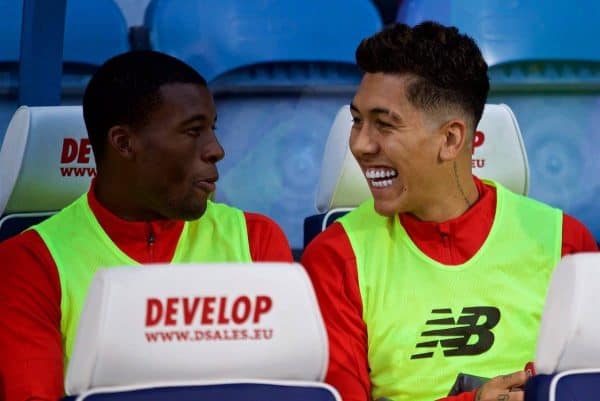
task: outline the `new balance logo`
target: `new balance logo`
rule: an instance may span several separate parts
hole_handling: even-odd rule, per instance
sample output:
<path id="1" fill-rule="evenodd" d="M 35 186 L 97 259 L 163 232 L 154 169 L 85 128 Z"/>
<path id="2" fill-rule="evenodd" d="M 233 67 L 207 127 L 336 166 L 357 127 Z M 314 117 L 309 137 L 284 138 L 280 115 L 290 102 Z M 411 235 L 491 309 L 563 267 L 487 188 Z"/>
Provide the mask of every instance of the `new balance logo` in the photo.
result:
<path id="1" fill-rule="evenodd" d="M 416 344 L 417 349 L 427 348 L 432 350 L 427 352 L 412 354 L 411 359 L 431 358 L 438 344 L 442 347 L 444 356 L 448 357 L 459 356 L 469 356 L 482 354 L 490 349 L 494 342 L 494 334 L 491 330 L 497 325 L 500 319 L 500 310 L 494 307 L 476 306 L 478 307 L 464 307 L 458 319 L 454 319 L 450 308 L 431 310 L 436 318 L 425 321 L 428 326 L 454 326 L 452 327 L 435 329 L 422 332 L 421 337 L 434 339 Z"/>

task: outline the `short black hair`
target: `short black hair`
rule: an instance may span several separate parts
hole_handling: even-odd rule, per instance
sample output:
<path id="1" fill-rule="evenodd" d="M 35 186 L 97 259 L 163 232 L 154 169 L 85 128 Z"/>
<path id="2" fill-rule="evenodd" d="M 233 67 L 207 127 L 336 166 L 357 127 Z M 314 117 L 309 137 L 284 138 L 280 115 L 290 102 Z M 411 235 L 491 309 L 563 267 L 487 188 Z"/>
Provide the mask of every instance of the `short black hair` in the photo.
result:
<path id="1" fill-rule="evenodd" d="M 447 27 L 433 21 L 427 21 L 413 27 L 400 23 L 390 25 L 380 32 L 363 40 L 356 49 L 356 60 L 359 67 L 364 73 L 410 74 L 417 78 L 407 87 L 407 99 L 417 108 L 427 111 L 435 111 L 445 107 L 458 106 L 472 122 L 474 131 L 481 118 L 489 90 L 488 67 L 479 48 L 473 39 L 463 34 L 455 27 Z"/>
<path id="2" fill-rule="evenodd" d="M 104 156 L 107 139 L 107 135 L 110 128 L 119 124 L 129 125 L 133 127 L 141 127 L 146 123 L 155 109 L 161 102 L 160 89 L 163 85 L 175 83 L 189 83 L 207 86 L 206 80 L 193 68 L 176 58 L 156 51 L 133 51 L 120 54 L 108 60 L 95 72 L 87 86 L 83 98 L 83 113 L 86 127 L 97 165 Z"/>

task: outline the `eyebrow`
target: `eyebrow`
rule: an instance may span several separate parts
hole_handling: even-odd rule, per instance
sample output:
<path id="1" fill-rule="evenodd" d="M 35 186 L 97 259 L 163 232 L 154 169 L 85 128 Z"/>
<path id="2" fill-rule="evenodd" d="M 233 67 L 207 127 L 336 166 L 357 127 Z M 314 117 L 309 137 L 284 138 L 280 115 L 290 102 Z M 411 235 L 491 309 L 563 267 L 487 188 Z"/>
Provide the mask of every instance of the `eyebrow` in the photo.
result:
<path id="1" fill-rule="evenodd" d="M 374 108 L 369 110 L 369 114 L 383 114 L 390 117 L 398 122 L 402 122 L 402 118 L 395 112 L 386 108 L 376 107 Z M 350 105 L 351 110 L 355 111 L 356 112 L 360 112 L 356 106 L 352 103 Z"/>
<path id="2" fill-rule="evenodd" d="M 209 121 L 209 119 L 206 115 L 202 114 L 195 114 L 181 122 L 180 125 L 186 125 L 197 121 L 202 122 Z M 214 122 L 216 123 L 218 115 L 215 115 Z"/>

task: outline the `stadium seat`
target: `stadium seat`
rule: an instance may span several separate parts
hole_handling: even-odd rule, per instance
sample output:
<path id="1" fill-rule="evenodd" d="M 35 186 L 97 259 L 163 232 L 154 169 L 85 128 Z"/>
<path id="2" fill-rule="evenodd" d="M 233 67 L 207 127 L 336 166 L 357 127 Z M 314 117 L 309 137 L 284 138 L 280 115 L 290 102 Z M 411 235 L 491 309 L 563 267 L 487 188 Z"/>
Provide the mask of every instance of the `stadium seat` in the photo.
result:
<path id="1" fill-rule="evenodd" d="M 349 102 L 361 78 L 354 61 L 354 50 L 361 39 L 378 31 L 382 24 L 374 4 L 367 0 L 293 0 L 289 1 L 227 0 L 216 2 L 177 0 L 153 0 L 147 10 L 145 22 L 150 32 L 150 41 L 153 48 L 176 56 L 192 65 L 208 80 L 215 97 L 219 117 L 217 134 L 226 151 L 225 159 L 219 164 L 221 174 L 216 196 L 217 200 L 274 217 L 284 229 L 293 248 L 302 248 L 302 218 L 312 212 L 311 205 L 318 177 L 319 163 L 331 119 L 340 106 Z"/>
<path id="2" fill-rule="evenodd" d="M 81 102 L 81 97 L 90 75 L 99 65 L 112 56 L 129 50 L 127 24 L 117 4 L 112 0 L 67 0 L 63 53 L 63 79 L 62 86 L 63 104 L 77 104 Z M 10 118 L 17 108 L 18 78 L 18 69 L 20 50 L 20 41 L 24 0 L 0 0 L 0 70 L 0 144 Z"/>
<path id="3" fill-rule="evenodd" d="M 469 0 L 407 0 L 402 2 L 397 19 L 411 25 L 429 19 L 456 26 L 475 39 L 490 67 L 489 74 L 491 81 L 490 103 L 506 103 L 512 108 L 519 121 L 528 153 L 531 171 L 531 185 L 530 196 L 559 208 L 581 220 L 600 240 L 600 208 L 596 207 L 596 201 L 600 196 L 600 165 L 595 146 L 600 140 L 600 43 L 597 39 L 600 3 L 590 1 L 579 4 L 564 0 L 549 2 L 521 1 L 489 1 L 474 3 Z"/>
<path id="4" fill-rule="evenodd" d="M 350 107 L 346 105 L 340 109 L 331 128 L 325 149 L 321 166 L 321 174 L 316 197 L 316 210 L 321 213 L 306 218 L 304 224 L 304 247 L 318 234 L 338 218 L 360 204 L 371 196 L 366 180 L 358 164 L 349 149 L 349 139 L 352 122 Z M 474 137 L 474 150 L 472 158 L 473 173 L 478 177 L 496 180 L 514 192 L 527 196 L 529 185 L 529 168 L 525 149 L 518 124 L 510 108 L 503 104 L 495 105 L 487 104 Z"/>
<path id="5" fill-rule="evenodd" d="M 332 387 L 322 382 L 326 372 L 328 360 L 328 346 L 325 328 L 311 283 L 302 266 L 298 264 L 264 263 L 257 264 L 156 265 L 144 268 L 119 267 L 99 270 L 91 284 L 81 317 L 66 376 L 66 393 L 80 400 L 176 400 L 321 401 L 340 401 L 339 395 Z"/>
<path id="6" fill-rule="evenodd" d="M 22 106 L 14 113 L 0 148 L 0 241 L 14 235 L 54 213 L 74 200 L 89 188 L 90 180 L 96 174 L 95 165 L 83 119 L 81 106 L 32 107 Z"/>
<path id="7" fill-rule="evenodd" d="M 543 312 L 537 346 L 535 364 L 537 375 L 528 381 L 525 391 L 525 401 L 573 401 L 596 400 L 600 391 L 600 322 L 597 318 L 598 295 L 600 291 L 600 253 L 583 253 L 564 257 L 554 271 Z"/>

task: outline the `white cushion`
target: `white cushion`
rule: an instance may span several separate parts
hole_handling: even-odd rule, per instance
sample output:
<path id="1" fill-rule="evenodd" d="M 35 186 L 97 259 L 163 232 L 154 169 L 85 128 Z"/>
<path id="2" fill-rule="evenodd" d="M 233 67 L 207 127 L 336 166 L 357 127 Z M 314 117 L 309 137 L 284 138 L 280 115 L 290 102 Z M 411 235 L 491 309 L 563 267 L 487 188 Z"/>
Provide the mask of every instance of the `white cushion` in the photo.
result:
<path id="1" fill-rule="evenodd" d="M 327 336 L 313 289 L 307 274 L 299 264 L 275 263 L 254 264 L 158 265 L 139 268 L 116 268 L 99 270 L 92 283 L 82 315 L 66 378 L 66 394 L 78 394 L 91 388 L 198 380 L 259 379 L 320 381 L 324 378 L 328 359 Z"/>
<path id="2" fill-rule="evenodd" d="M 529 169 L 523 140 L 515 117 L 510 108 L 503 104 L 497 105 L 487 104 L 477 130 L 475 141 L 476 145 L 473 156 L 473 173 L 479 177 L 496 180 L 516 193 L 527 195 L 529 180 Z M 316 198 L 316 208 L 320 213 L 336 208 L 356 207 L 371 196 L 367 183 L 358 164 L 351 153 L 348 145 L 352 121 L 350 109 L 347 104 L 340 109 L 331 128 L 325 148 Z"/>
<path id="3" fill-rule="evenodd" d="M 83 119 L 81 106 L 63 106 L 33 107 L 21 106 L 14 114 L 7 129 L 0 151 L 0 213 L 53 211 L 61 209 L 87 190 L 91 179 L 96 170 Z"/>
<path id="4" fill-rule="evenodd" d="M 581 253 L 564 257 L 554 271 L 548 291 L 542 318 L 535 359 L 535 366 L 538 373 L 548 374 L 573 369 L 600 368 L 600 319 L 598 319 L 598 307 L 600 299 L 600 253 Z"/>

